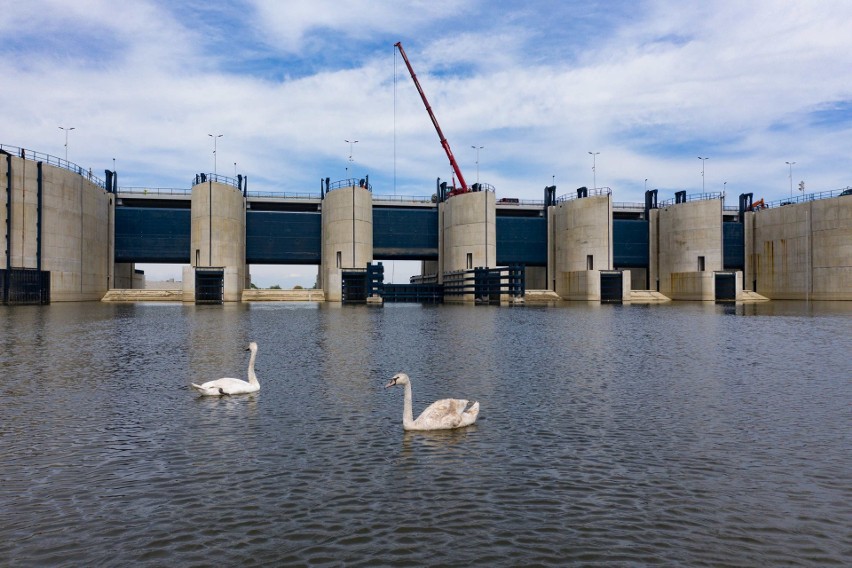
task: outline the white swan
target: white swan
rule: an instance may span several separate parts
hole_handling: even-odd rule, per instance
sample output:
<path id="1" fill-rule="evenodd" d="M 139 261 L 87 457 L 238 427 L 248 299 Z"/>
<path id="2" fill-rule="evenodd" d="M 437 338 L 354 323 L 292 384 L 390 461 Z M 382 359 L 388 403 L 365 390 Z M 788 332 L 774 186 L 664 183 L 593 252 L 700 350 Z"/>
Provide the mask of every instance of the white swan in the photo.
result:
<path id="1" fill-rule="evenodd" d="M 200 385 L 192 383 L 192 387 L 196 389 L 202 396 L 217 396 L 252 393 L 259 391 L 260 387 L 254 368 L 257 351 L 257 343 L 251 342 L 245 350 L 251 352 L 248 368 L 248 381 L 235 378 L 222 378 L 206 382 Z"/>
<path id="2" fill-rule="evenodd" d="M 475 402 L 467 409 L 468 400 L 460 399 L 444 399 L 436 401 L 424 410 L 416 420 L 413 419 L 412 404 L 412 396 L 410 379 L 406 373 L 396 373 L 385 388 L 403 385 L 404 389 L 403 427 L 405 431 L 419 430 L 439 430 L 461 428 L 472 424 L 476 421 L 479 410 L 479 403 Z"/>

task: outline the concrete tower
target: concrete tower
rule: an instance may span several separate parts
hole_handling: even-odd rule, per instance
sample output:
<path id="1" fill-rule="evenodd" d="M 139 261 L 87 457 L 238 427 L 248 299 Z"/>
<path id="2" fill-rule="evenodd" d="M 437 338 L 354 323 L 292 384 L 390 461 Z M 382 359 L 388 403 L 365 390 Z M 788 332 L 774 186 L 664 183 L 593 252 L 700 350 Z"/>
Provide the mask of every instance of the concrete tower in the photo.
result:
<path id="1" fill-rule="evenodd" d="M 245 282 L 246 267 L 245 260 L 245 246 L 246 202 L 242 194 L 236 187 L 208 179 L 193 186 L 191 198 L 191 266 L 184 269 L 184 301 L 192 301 L 195 296 L 195 274 L 197 270 L 208 271 L 222 270 L 223 278 L 223 302 L 240 301 Z"/>
<path id="2" fill-rule="evenodd" d="M 373 259 L 373 235 L 372 194 L 365 184 L 360 186 L 352 186 L 335 189 L 325 194 L 322 206 L 322 264 L 320 270 L 321 286 L 325 292 L 327 301 L 342 301 L 342 271 L 349 268 L 364 269 Z"/>

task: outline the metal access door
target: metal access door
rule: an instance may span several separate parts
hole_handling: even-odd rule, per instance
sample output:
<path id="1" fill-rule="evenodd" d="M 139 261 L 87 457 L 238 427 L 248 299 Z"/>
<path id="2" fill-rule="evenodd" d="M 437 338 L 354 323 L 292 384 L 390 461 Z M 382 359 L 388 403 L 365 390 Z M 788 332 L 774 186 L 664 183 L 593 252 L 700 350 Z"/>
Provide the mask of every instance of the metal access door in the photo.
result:
<path id="1" fill-rule="evenodd" d="M 223 304 L 224 274 L 223 269 L 196 269 L 195 278 L 195 304 Z"/>
<path id="2" fill-rule="evenodd" d="M 622 303 L 623 299 L 623 272 L 613 271 L 606 272 L 602 270 L 600 274 L 601 282 L 600 280 L 601 303 Z"/>
<path id="3" fill-rule="evenodd" d="M 736 282 L 735 273 L 715 273 L 715 301 L 731 302 L 736 301 Z"/>
<path id="4" fill-rule="evenodd" d="M 13 268 L 9 270 L 0 270 L 0 294 L 3 304 L 14 305 L 42 305 L 50 303 L 50 271 L 40 271 L 36 269 Z"/>
<path id="5" fill-rule="evenodd" d="M 342 303 L 366 303 L 367 297 L 367 272 L 364 270 L 355 270 L 351 271 L 342 271 Z"/>

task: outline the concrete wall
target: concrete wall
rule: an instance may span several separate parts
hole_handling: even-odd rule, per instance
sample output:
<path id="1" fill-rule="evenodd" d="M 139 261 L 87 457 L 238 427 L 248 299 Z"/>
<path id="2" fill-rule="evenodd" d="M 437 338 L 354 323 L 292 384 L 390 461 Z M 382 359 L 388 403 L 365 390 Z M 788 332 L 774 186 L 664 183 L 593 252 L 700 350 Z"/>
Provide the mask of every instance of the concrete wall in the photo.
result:
<path id="1" fill-rule="evenodd" d="M 761 210 L 753 214 L 753 237 L 750 250 L 746 251 L 747 261 L 752 264 L 757 287 L 756 292 L 773 299 L 852 300 L 852 196 L 844 196 Z"/>
<path id="2" fill-rule="evenodd" d="M 13 156 L 8 160 L 4 154 L 0 159 L 0 182 L 3 192 L 3 205 L 0 209 L 1 242 L 6 245 L 6 195 L 11 198 L 9 257 L 13 268 L 38 268 L 39 231 L 41 239 L 41 270 L 51 272 L 51 302 L 100 300 L 107 291 L 111 277 L 113 236 L 112 218 L 113 196 L 85 177 L 65 169 L 45 164 L 42 165 L 42 211 L 41 226 L 38 225 L 38 162 Z M 6 246 L 0 246 L 0 267 L 7 268 Z M 6 193 L 7 175 L 11 161 L 11 194 Z"/>
<path id="3" fill-rule="evenodd" d="M 135 263 L 117 263 L 114 268 L 114 273 L 111 288 L 122 289 L 134 289 Z M 142 288 L 144 288 L 144 277 L 143 280 L 143 284 Z"/>
<path id="4" fill-rule="evenodd" d="M 219 267 L 224 269 L 224 289 L 223 300 L 227 302 L 240 301 L 245 281 L 245 228 L 246 210 L 245 199 L 240 191 L 233 186 L 212 181 L 208 181 L 193 186 L 191 200 L 191 267 Z M 185 301 L 194 300 L 194 276 L 189 289 L 185 269 L 184 274 Z M 191 292 L 192 298 L 185 297 Z"/>
<path id="5" fill-rule="evenodd" d="M 547 289 L 547 271 L 546 267 L 534 266 L 527 266 L 525 269 L 525 285 L 526 289 L 542 290 Z"/>
<path id="6" fill-rule="evenodd" d="M 670 274 L 668 279 L 669 283 L 668 294 L 665 294 L 673 299 L 680 300 L 707 301 L 715 300 L 715 272 L 705 272 L 692 271 L 688 272 L 675 272 Z"/>
<path id="7" fill-rule="evenodd" d="M 326 295 L 326 301 L 342 301 L 342 269 L 352 268 L 363 269 L 373 260 L 373 238 L 372 193 L 365 188 L 352 186 L 327 192 L 322 203 L 322 243 L 321 286 Z"/>
<path id="8" fill-rule="evenodd" d="M 656 213 L 656 221 L 648 225 L 657 233 L 651 235 L 652 250 L 651 263 L 659 279 L 659 291 L 670 298 L 687 300 L 696 299 L 697 290 L 704 290 L 703 279 L 707 277 L 697 274 L 691 278 L 690 273 L 711 273 L 723 270 L 723 249 L 722 214 L 723 200 L 713 199 L 674 204 L 659 209 Z M 703 267 L 700 266 L 700 260 L 703 256 Z"/>
<path id="9" fill-rule="evenodd" d="M 600 284 L 601 277 L 599 270 L 577 270 L 575 271 L 563 271 L 558 273 L 557 280 L 557 293 L 562 298 L 566 300 L 579 301 L 600 301 L 601 297 Z"/>
<path id="10" fill-rule="evenodd" d="M 553 274 L 557 294 L 566 299 L 581 300 L 600 300 L 600 270 L 609 270 L 612 266 L 612 204 L 610 194 L 569 200 L 549 208 L 550 243 L 552 254 L 548 254 L 550 266 L 548 272 Z"/>

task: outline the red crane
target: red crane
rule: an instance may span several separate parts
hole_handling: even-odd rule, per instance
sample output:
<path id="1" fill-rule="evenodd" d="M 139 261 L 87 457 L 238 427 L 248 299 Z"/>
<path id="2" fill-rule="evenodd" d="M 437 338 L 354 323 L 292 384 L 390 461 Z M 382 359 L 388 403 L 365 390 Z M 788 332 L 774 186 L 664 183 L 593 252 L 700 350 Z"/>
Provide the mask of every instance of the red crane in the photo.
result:
<path id="1" fill-rule="evenodd" d="M 444 136 L 423 90 L 410 63 L 400 42 L 395 43 L 406 65 L 423 102 L 435 128 L 439 136 L 441 144 L 444 149 L 461 187 L 453 190 L 451 194 L 464 193 L 468 191 L 468 187 L 465 181 L 459 166 L 454 157 L 449 144 Z"/>

